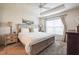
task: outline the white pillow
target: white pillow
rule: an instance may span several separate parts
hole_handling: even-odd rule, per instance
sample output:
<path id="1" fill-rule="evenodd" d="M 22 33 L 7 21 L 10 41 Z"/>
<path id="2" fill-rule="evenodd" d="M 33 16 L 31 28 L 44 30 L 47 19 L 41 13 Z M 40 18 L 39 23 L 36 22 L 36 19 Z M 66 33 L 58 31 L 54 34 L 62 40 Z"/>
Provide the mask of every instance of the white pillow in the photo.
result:
<path id="1" fill-rule="evenodd" d="M 29 29 L 27 28 L 21 28 L 21 33 L 25 33 L 29 32 Z"/>
<path id="2" fill-rule="evenodd" d="M 34 32 L 39 32 L 39 29 L 38 28 L 34 28 Z"/>

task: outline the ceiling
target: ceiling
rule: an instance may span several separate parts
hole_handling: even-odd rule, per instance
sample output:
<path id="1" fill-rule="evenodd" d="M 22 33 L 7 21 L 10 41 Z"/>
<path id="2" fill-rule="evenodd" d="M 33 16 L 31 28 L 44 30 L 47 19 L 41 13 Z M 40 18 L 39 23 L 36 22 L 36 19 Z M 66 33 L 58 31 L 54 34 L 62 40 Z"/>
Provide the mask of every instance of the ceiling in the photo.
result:
<path id="1" fill-rule="evenodd" d="M 40 4 L 41 8 L 40 6 L 41 12 L 41 13 L 50 9 L 55 8 L 63 4 L 61 3 L 44 3 Z"/>
<path id="2" fill-rule="evenodd" d="M 47 16 L 53 14 L 59 13 L 65 11 L 66 11 L 73 8 L 79 7 L 79 3 L 41 3 L 40 6 L 40 17 L 43 16 Z"/>
<path id="3" fill-rule="evenodd" d="M 29 12 L 33 11 L 33 13 L 36 13 L 41 15 L 37 15 L 40 17 L 47 16 L 58 13 L 66 11 L 73 8 L 79 7 L 79 3 L 22 3 L 18 4 L 20 3 L 16 4 L 18 3 L 14 4 L 10 4 L 4 3 L 0 3 L 0 7 L 1 7 L 5 6 L 7 8 L 6 6 L 12 6 L 16 5 L 18 8 L 21 7 L 25 9 L 25 11 L 26 9 L 28 13 Z M 21 10 L 21 9 L 20 8 L 20 10 Z"/>

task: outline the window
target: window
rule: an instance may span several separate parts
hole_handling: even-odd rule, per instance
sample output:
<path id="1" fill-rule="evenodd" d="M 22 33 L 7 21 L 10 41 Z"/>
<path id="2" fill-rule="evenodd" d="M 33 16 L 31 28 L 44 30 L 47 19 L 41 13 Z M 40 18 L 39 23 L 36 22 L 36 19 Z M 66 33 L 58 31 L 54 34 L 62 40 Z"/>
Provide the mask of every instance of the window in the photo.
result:
<path id="1" fill-rule="evenodd" d="M 55 19 L 53 20 L 54 19 L 50 20 L 47 20 L 46 23 L 46 32 L 55 34 L 62 35 L 63 35 L 64 27 L 64 26 L 60 18 Z"/>

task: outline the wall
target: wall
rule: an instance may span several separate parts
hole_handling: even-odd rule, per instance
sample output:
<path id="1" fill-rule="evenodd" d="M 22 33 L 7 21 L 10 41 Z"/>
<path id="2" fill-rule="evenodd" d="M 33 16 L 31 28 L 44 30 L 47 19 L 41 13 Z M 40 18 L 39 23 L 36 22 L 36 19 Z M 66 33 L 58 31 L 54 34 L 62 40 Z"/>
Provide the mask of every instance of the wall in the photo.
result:
<path id="1" fill-rule="evenodd" d="M 10 22 L 17 23 L 22 23 L 22 18 L 27 19 L 25 20 L 30 20 L 34 21 L 35 26 L 36 25 L 40 22 L 38 22 L 39 20 L 38 19 L 40 12 L 39 14 L 39 10 L 37 6 L 38 5 L 32 4 L 23 4 L 19 3 L 21 4 L 3 4 L 2 8 L 3 6 L 3 10 L 1 11 L 3 11 L 2 16 L 2 21 L 5 22 L 12 21 Z"/>
<path id="2" fill-rule="evenodd" d="M 76 30 L 76 26 L 79 24 L 79 18 L 78 20 L 79 14 L 79 8 L 75 8 L 77 9 L 70 10 L 64 13 L 67 13 L 67 15 L 65 19 L 67 26 L 67 30 Z"/>
<path id="3" fill-rule="evenodd" d="M 2 20 L 2 12 L 3 8 L 1 3 L 0 8 L 0 23 Z"/>

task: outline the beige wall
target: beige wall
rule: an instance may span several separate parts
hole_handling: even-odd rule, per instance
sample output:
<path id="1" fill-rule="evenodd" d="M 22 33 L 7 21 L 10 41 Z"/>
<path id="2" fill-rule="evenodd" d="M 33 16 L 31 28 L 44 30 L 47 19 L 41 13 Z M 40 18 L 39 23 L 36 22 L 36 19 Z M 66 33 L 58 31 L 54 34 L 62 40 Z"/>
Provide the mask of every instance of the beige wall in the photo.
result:
<path id="1" fill-rule="evenodd" d="M 26 19 L 27 21 L 27 19 L 30 20 L 34 21 L 35 25 L 39 23 L 38 22 L 39 10 L 37 6 L 33 4 L 3 4 L 3 8 L 2 12 L 3 10 L 2 17 L 2 21 L 5 22 L 12 21 L 10 22 L 17 23 L 21 23 L 22 22 L 22 18 Z"/>
<path id="2" fill-rule="evenodd" d="M 38 26 L 39 22 L 39 18 L 38 18 L 40 14 L 39 10 L 40 11 L 39 7 L 38 9 L 38 4 L 36 4 L 30 3 L 32 4 L 28 3 L 30 4 L 26 3 L 27 4 L 23 3 L 14 4 L 8 3 L 10 4 L 4 3 L 6 4 L 0 4 L 0 22 L 12 22 L 13 26 L 13 31 L 16 31 L 16 25 L 14 24 L 22 23 L 22 18 L 26 20 L 32 20 L 34 22 L 35 26 Z"/>
<path id="3" fill-rule="evenodd" d="M 67 26 L 67 30 L 76 30 L 76 26 L 79 24 L 79 18 L 78 20 L 79 14 L 79 8 L 71 10 L 67 12 L 66 11 L 67 15 L 65 19 Z"/>
<path id="4" fill-rule="evenodd" d="M 2 9 L 3 9 L 1 5 L 0 7 L 0 23 L 2 20 Z"/>

